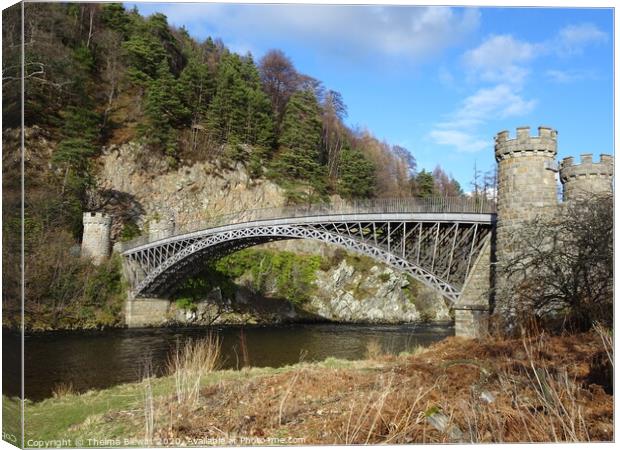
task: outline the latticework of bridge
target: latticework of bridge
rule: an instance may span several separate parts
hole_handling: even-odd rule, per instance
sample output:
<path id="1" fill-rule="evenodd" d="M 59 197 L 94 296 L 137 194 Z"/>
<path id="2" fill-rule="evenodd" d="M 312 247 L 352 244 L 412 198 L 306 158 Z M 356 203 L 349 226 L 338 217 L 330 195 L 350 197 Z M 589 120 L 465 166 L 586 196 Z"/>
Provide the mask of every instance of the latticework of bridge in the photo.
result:
<path id="1" fill-rule="evenodd" d="M 174 293 L 180 282 L 198 271 L 205 262 L 244 248 L 278 240 L 297 239 L 311 239 L 335 245 L 368 256 L 404 272 L 438 291 L 451 302 L 456 303 L 474 262 L 491 233 L 494 221 L 494 205 L 489 202 L 464 198 L 442 198 L 420 199 L 414 198 L 262 209 L 247 211 L 215 217 L 202 222 L 177 227 L 166 235 L 144 236 L 122 245 L 121 252 L 125 260 L 125 269 L 132 285 L 133 297 L 167 297 Z"/>

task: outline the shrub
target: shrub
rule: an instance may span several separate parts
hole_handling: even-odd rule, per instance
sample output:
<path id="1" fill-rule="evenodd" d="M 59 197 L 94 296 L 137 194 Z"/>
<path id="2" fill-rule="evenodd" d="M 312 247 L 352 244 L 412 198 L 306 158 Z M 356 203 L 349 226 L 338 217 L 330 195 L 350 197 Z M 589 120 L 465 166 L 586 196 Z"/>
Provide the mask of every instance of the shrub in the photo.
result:
<path id="1" fill-rule="evenodd" d="M 552 216 L 538 218 L 524 225 L 513 238 L 519 247 L 513 258 L 505 264 L 506 284 L 497 296 L 511 299 L 517 312 L 517 320 L 530 316 L 532 312 L 546 324 L 557 323 L 563 327 L 569 325 L 578 329 L 589 329 L 596 320 L 607 326 L 611 326 L 613 315 L 613 195 L 593 195 L 566 203 Z"/>
<path id="2" fill-rule="evenodd" d="M 390 274 L 386 272 L 379 274 L 379 280 L 384 283 L 388 282 L 390 279 Z"/>
<path id="3" fill-rule="evenodd" d="M 129 222 L 124 225 L 121 231 L 120 240 L 124 242 L 129 241 L 139 236 L 140 236 L 141 232 L 138 226 L 134 222 Z"/>

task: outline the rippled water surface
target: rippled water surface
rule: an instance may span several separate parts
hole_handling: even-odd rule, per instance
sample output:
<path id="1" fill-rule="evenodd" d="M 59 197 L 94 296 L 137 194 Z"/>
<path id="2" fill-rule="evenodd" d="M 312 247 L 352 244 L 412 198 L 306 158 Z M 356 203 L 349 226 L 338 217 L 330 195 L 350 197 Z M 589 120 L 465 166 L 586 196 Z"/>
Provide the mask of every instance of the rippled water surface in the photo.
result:
<path id="1" fill-rule="evenodd" d="M 190 338 L 198 338 L 206 336 L 209 330 L 205 328 L 183 328 L 179 329 L 164 329 L 114 330 L 92 333 L 49 333 L 25 336 L 25 371 L 26 397 L 36 401 L 50 396 L 55 385 L 62 383 L 71 384 L 78 391 L 108 387 L 116 384 L 139 380 L 145 361 L 150 360 L 155 371 L 162 374 L 168 356 L 179 344 Z M 243 365 L 240 347 L 243 335 L 251 365 L 276 367 L 298 362 L 302 353 L 304 361 L 319 361 L 329 357 L 348 359 L 360 359 L 366 355 L 368 342 L 377 341 L 385 352 L 396 353 L 435 342 L 453 334 L 453 327 L 446 325 L 378 325 L 299 324 L 285 326 L 247 327 L 242 328 L 230 326 L 213 328 L 222 339 L 223 368 L 235 368 Z M 3 342 L 4 364 L 14 364 L 18 361 L 11 349 L 17 347 L 19 336 L 5 334 Z M 16 394 L 16 387 L 4 381 L 5 393 Z"/>

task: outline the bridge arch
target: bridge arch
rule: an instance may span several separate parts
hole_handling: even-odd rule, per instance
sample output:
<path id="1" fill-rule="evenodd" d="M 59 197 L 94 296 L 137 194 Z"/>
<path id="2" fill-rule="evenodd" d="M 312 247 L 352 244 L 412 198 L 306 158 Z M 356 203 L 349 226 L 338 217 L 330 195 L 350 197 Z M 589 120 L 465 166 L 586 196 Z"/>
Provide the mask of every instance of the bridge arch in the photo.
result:
<path id="1" fill-rule="evenodd" d="M 291 239 L 310 239 L 338 246 L 351 251 L 371 257 L 409 275 L 436 290 L 453 304 L 457 302 L 473 262 L 479 253 L 492 227 L 493 215 L 488 213 L 402 213 L 370 213 L 313 215 L 263 220 L 252 220 L 180 233 L 154 240 L 139 241 L 123 251 L 126 270 L 133 287 L 133 297 L 167 297 L 179 280 L 188 276 L 199 267 L 200 260 L 217 258 L 237 250 L 272 241 Z"/>
<path id="2" fill-rule="evenodd" d="M 183 270 L 198 258 L 220 257 L 241 249 L 273 241 L 292 239 L 310 239 L 338 246 L 346 250 L 355 252 L 372 258 L 410 275 L 415 279 L 435 289 L 452 302 L 457 302 L 459 292 L 457 288 L 435 274 L 412 262 L 393 254 L 382 248 L 348 237 L 308 227 L 285 225 L 273 225 L 252 227 L 240 231 L 225 231 L 209 235 L 186 246 L 154 268 L 136 287 L 135 294 L 140 295 L 161 295 L 166 293 L 166 287 L 174 275 L 181 273 L 181 278 L 188 276 L 193 270 Z"/>

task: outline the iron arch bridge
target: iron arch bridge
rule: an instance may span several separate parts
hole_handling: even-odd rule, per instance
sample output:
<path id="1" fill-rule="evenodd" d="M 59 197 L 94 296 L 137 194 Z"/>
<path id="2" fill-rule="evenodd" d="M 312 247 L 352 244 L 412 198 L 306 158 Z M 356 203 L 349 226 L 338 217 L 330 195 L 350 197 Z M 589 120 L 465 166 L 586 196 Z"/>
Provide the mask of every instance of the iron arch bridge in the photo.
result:
<path id="1" fill-rule="evenodd" d="M 411 198 L 262 209 L 239 212 L 180 227 L 172 227 L 167 231 L 147 236 L 122 244 L 120 250 L 124 260 L 125 273 L 130 280 L 132 297 L 166 297 L 173 293 L 179 281 L 197 272 L 208 259 L 216 259 L 237 250 L 273 241 L 292 239 L 310 239 L 336 245 L 373 258 L 409 275 L 436 290 L 453 303 L 457 303 L 464 284 L 478 255 L 490 236 L 495 219 L 494 204 L 486 201 L 458 198 L 435 198 L 425 199 Z"/>

